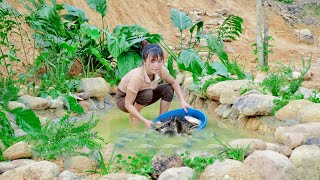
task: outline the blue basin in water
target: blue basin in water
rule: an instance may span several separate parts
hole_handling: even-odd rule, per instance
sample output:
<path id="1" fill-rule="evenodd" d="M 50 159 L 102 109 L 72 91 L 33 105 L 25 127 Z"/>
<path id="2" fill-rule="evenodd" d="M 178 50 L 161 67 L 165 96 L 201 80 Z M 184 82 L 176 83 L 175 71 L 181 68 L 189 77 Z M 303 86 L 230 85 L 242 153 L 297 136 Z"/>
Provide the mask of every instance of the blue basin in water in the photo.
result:
<path id="1" fill-rule="evenodd" d="M 159 122 L 157 121 L 168 119 L 175 116 L 191 116 L 198 119 L 202 122 L 198 128 L 197 128 L 198 130 L 202 129 L 206 126 L 207 122 L 207 117 L 202 111 L 195 109 L 191 108 L 187 108 L 188 112 L 188 113 L 185 112 L 183 108 L 179 108 L 181 109 L 177 109 L 166 112 L 157 117 L 154 121 L 154 123 Z"/>

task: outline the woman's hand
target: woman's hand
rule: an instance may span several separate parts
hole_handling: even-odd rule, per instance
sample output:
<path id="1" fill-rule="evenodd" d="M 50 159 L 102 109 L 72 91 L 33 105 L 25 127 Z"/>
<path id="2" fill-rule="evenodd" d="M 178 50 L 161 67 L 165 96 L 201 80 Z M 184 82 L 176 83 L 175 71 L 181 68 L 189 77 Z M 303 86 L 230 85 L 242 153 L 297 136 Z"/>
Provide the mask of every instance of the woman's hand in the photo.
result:
<path id="1" fill-rule="evenodd" d="M 191 105 L 190 105 L 186 102 L 185 101 L 183 98 L 180 102 L 181 104 L 182 109 L 183 108 L 186 113 L 188 113 L 187 108 L 191 108 Z"/>
<path id="2" fill-rule="evenodd" d="M 144 122 L 144 123 L 146 127 L 147 128 L 151 128 L 154 124 L 152 121 L 148 120 L 147 120 L 145 121 Z"/>

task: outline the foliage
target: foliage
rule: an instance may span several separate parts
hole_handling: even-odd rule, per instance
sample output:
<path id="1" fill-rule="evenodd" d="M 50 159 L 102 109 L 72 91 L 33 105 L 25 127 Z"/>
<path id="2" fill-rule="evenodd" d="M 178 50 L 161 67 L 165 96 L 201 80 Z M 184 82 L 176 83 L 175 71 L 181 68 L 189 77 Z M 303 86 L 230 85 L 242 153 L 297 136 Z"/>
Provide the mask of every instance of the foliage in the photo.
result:
<path id="1" fill-rule="evenodd" d="M 268 47 L 265 43 L 264 41 L 263 43 L 263 50 L 264 56 L 270 54 L 268 53 L 273 53 L 273 52 L 272 48 L 275 47 L 269 43 L 268 42 Z M 256 56 L 258 54 L 257 43 L 254 43 L 250 46 L 255 48 L 253 51 L 253 52 Z M 268 40 L 269 42 L 274 40 L 275 39 L 271 36 L 268 36 Z M 258 61 L 258 57 L 257 57 L 253 60 Z"/>
<path id="2" fill-rule="evenodd" d="M 6 78 L 2 77 L 0 79 L 0 106 L 7 106 L 8 102 L 10 101 L 14 101 L 18 99 L 18 94 L 20 89 L 18 85 L 14 84 L 16 83 L 16 81 L 9 77 Z"/>
<path id="3" fill-rule="evenodd" d="M 96 149 L 100 148 L 100 144 L 95 140 L 104 140 L 98 136 L 96 132 L 90 132 L 97 124 L 97 120 L 93 120 L 92 118 L 87 122 L 77 125 L 77 121 L 74 119 L 70 119 L 70 112 L 69 112 L 58 121 L 50 121 L 43 127 L 41 132 L 31 136 L 29 140 L 33 143 L 33 147 L 34 155 L 40 157 L 44 159 L 55 159 L 58 157 L 69 157 L 81 154 L 79 150 L 84 147 L 89 148 L 93 153 Z"/>
<path id="4" fill-rule="evenodd" d="M 3 157 L 3 153 L 1 147 L 0 149 L 0 162 L 5 161 L 7 160 Z"/>
<path id="5" fill-rule="evenodd" d="M 32 110 L 26 109 L 24 109 L 20 107 L 21 108 L 16 108 L 11 111 L 11 112 L 15 117 L 16 123 L 21 129 L 27 133 L 31 134 L 35 134 L 40 132 L 41 130 L 41 124 L 39 119 Z"/>
<path id="6" fill-rule="evenodd" d="M 316 103 L 320 103 L 320 97 L 318 92 L 313 92 L 313 95 L 308 98 L 309 101 Z"/>
<path id="7" fill-rule="evenodd" d="M 102 151 L 98 151 L 98 155 L 99 157 L 97 159 L 98 164 L 99 162 L 100 168 L 99 170 L 90 170 L 86 172 L 88 172 L 99 173 L 97 174 L 104 175 L 109 174 L 109 173 L 111 170 L 111 166 L 114 160 L 114 153 L 115 149 L 113 149 L 110 160 L 109 161 L 107 167 L 105 164 L 103 156 L 101 152 Z"/>
<path id="8" fill-rule="evenodd" d="M 11 127 L 10 122 L 5 113 L 1 111 L 0 112 L 0 138 L 3 143 L 6 147 L 8 147 L 12 144 L 14 137 L 14 129 Z"/>
<path id="9" fill-rule="evenodd" d="M 197 156 L 192 158 L 190 157 L 190 153 L 189 151 L 185 151 L 187 152 L 181 154 L 182 159 L 183 157 L 184 164 L 193 169 L 196 171 L 197 175 L 201 175 L 199 174 L 202 173 L 208 165 L 213 164 L 215 162 L 216 158 L 212 156 L 210 157 L 205 157 Z"/>
<path id="10" fill-rule="evenodd" d="M 291 4 L 295 1 L 293 0 L 278 0 L 276 1 L 282 2 L 287 4 Z"/>
<path id="11" fill-rule="evenodd" d="M 266 77 L 261 84 L 264 87 L 270 92 L 271 92 L 273 96 L 279 96 L 281 92 L 282 87 L 286 84 L 286 79 L 284 75 L 283 74 L 279 74 L 271 73 Z"/>
<path id="12" fill-rule="evenodd" d="M 117 169 L 122 169 L 123 166 L 124 168 L 127 173 L 143 175 L 149 178 L 151 178 L 151 174 L 153 169 L 151 162 L 154 155 L 154 153 L 136 153 L 136 156 L 130 156 L 130 155 L 125 158 L 124 158 L 122 154 L 119 154 L 115 157 L 117 157 L 117 161 L 115 161 L 121 165 L 122 166 L 117 167 Z"/>
<path id="13" fill-rule="evenodd" d="M 204 34 L 202 30 L 204 25 L 203 21 L 193 23 L 188 15 L 176 9 L 173 9 L 170 11 L 172 24 L 177 27 L 180 32 L 180 52 L 178 55 L 169 49 L 165 42 L 161 41 L 161 45 L 169 54 L 169 58 L 168 65 L 171 76 L 175 74 L 175 70 L 172 69 L 173 65 L 173 60 L 175 60 L 180 70 L 187 71 L 191 72 L 195 84 L 200 85 L 200 79 L 205 76 L 212 75 L 216 75 L 224 77 L 228 77 L 228 72 L 232 74 L 236 74 L 240 79 L 246 78 L 245 74 L 241 70 L 236 62 L 232 63 L 229 60 L 228 56 L 224 50 L 223 41 L 227 39 L 235 40 L 235 37 L 239 37 L 242 32 L 242 25 L 243 21 L 240 17 L 232 15 L 227 18 L 219 29 L 217 29 L 219 35 L 215 36 L 210 34 Z M 182 32 L 188 28 L 190 32 L 190 40 L 187 48 L 183 47 L 182 36 Z M 198 53 L 206 50 L 209 54 L 204 62 Z M 221 62 L 221 63 L 216 62 L 212 62 L 211 57 L 215 54 L 218 56 Z M 203 47 L 198 46 L 201 39 L 205 40 L 207 42 L 207 46 Z M 195 38 L 194 42 L 190 41 Z"/>
<path id="14" fill-rule="evenodd" d="M 232 159 L 240 161 L 244 161 L 246 153 L 247 153 L 250 146 L 250 144 L 248 144 L 248 146 L 246 148 L 238 147 L 238 145 L 234 148 L 229 145 L 231 144 L 221 142 L 220 140 L 216 139 L 225 149 L 225 150 L 220 153 L 219 152 L 219 156 L 223 156 L 223 155 L 228 159 Z"/>

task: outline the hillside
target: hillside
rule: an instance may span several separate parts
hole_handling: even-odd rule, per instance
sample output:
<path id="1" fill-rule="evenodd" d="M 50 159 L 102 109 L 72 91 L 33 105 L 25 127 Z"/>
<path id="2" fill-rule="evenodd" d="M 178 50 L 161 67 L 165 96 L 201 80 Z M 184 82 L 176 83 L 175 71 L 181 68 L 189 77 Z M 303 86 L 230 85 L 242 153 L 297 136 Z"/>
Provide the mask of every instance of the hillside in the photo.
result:
<path id="1" fill-rule="evenodd" d="M 226 44 L 228 50 L 229 56 L 236 59 L 247 71 L 255 72 L 256 61 L 254 61 L 255 57 L 251 44 L 255 42 L 256 17 L 255 12 L 255 0 L 190 0 L 186 1 L 178 0 L 143 0 L 139 1 L 129 0 L 125 0 L 117 1 L 113 0 L 108 2 L 108 11 L 105 23 L 111 31 L 117 25 L 125 24 L 129 25 L 134 24 L 138 24 L 146 28 L 152 33 L 156 33 L 161 34 L 170 45 L 175 46 L 179 44 L 178 38 L 174 35 L 179 31 L 173 27 L 170 18 L 170 8 L 176 8 L 188 12 L 195 10 L 203 10 L 211 14 L 225 7 L 231 14 L 238 15 L 244 19 L 244 31 L 241 37 L 238 41 Z M 314 77 L 320 77 L 320 74 L 318 74 L 320 61 L 320 43 L 317 39 L 320 35 L 319 27 L 312 25 L 295 25 L 295 28 L 287 22 L 278 14 L 270 10 L 269 13 L 269 34 L 275 39 L 269 43 L 274 46 L 269 61 L 272 68 L 277 62 L 286 63 L 292 63 L 300 66 L 301 57 L 313 57 L 313 64 L 312 71 L 314 76 L 311 83 L 305 83 L 306 86 L 320 88 L 320 82 L 319 85 L 312 83 L 317 82 Z M 89 23 L 94 25 L 101 26 L 101 19 L 99 15 L 90 9 L 84 0 L 59 0 L 58 2 L 67 3 L 85 10 L 86 14 L 89 19 Z M 307 28 L 315 35 L 316 43 L 313 45 L 309 45 L 300 43 L 295 34 L 294 28 L 300 29 Z M 8 2 L 12 4 L 20 10 L 24 9 L 15 1 L 9 0 Z M 214 18 L 208 16 L 200 16 L 205 23 Z"/>

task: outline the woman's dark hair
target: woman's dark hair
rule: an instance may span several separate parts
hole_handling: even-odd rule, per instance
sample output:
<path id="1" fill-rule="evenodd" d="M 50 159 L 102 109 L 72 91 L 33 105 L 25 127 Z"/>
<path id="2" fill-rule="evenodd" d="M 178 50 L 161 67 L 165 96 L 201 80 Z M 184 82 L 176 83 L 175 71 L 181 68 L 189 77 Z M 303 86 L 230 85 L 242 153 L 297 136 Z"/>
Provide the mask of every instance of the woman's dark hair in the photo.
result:
<path id="1" fill-rule="evenodd" d="M 145 61 L 146 61 L 147 57 L 149 56 L 153 57 L 157 59 L 160 57 L 163 61 L 164 57 L 164 54 L 162 48 L 157 44 L 150 44 L 148 41 L 144 40 L 141 42 L 142 54 L 142 60 Z"/>

